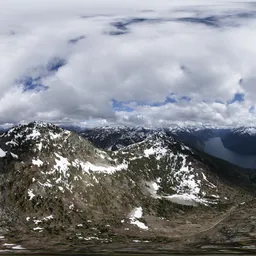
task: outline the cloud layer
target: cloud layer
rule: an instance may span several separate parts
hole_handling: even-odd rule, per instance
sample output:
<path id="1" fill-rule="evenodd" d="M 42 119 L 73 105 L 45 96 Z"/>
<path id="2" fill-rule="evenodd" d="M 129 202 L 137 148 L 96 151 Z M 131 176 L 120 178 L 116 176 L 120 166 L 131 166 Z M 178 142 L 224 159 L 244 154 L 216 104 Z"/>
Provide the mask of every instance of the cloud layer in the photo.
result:
<path id="1" fill-rule="evenodd" d="M 165 126 L 178 124 L 249 125 L 256 125 L 255 113 L 256 81 L 256 39 L 255 35 L 256 23 L 256 5 L 248 1 L 241 2 L 215 1 L 176 1 L 158 0 L 136 1 L 98 0 L 94 1 L 80 0 L 57 0 L 53 1 L 9 0 L 1 4 L 0 15 L 0 125 L 12 124 L 35 120 L 86 125 L 115 124 Z"/>

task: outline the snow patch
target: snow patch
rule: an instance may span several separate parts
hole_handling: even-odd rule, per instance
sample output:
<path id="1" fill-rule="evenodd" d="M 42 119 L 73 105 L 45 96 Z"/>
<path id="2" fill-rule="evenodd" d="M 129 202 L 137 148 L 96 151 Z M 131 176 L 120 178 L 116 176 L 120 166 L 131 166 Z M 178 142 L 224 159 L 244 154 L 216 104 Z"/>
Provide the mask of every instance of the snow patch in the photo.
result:
<path id="1" fill-rule="evenodd" d="M 63 187 L 59 186 L 58 187 L 61 192 L 65 192 L 64 191 Z"/>
<path id="2" fill-rule="evenodd" d="M 151 155 L 155 155 L 157 160 L 159 160 L 167 154 L 168 150 L 161 145 L 161 143 L 158 143 L 152 147 L 148 149 L 144 150 L 144 155 L 149 158 Z"/>
<path id="3" fill-rule="evenodd" d="M 206 176 L 202 171 L 201 175 L 202 173 L 203 178 L 207 183 L 208 186 L 212 188 L 216 188 L 216 185 L 215 185 L 209 181 L 206 177 Z"/>
<path id="4" fill-rule="evenodd" d="M 158 195 L 157 194 L 157 193 L 160 187 L 156 182 L 152 181 L 150 182 L 146 182 L 146 186 L 148 190 L 152 197 L 156 199 L 161 197 Z"/>
<path id="5" fill-rule="evenodd" d="M 4 243 L 3 246 L 10 247 L 12 247 L 16 245 L 14 244 Z"/>
<path id="6" fill-rule="evenodd" d="M 202 204 L 207 205 L 207 200 L 202 199 L 192 194 L 176 194 L 168 196 L 163 196 L 161 197 L 169 200 L 174 203 L 180 204 L 180 205 L 197 206 L 198 204 Z"/>
<path id="7" fill-rule="evenodd" d="M 43 163 L 40 159 L 32 159 L 32 164 L 37 166 L 40 167 L 44 164 Z"/>
<path id="8" fill-rule="evenodd" d="M 13 158 L 18 159 L 19 158 L 18 155 L 15 154 L 11 152 L 12 153 L 10 153 Z"/>
<path id="9" fill-rule="evenodd" d="M 70 164 L 67 158 L 65 158 L 56 153 L 55 154 L 58 159 L 55 159 L 56 164 L 54 165 L 54 169 L 62 172 L 64 177 L 66 178 L 67 176 L 67 172 L 69 168 Z"/>
<path id="10" fill-rule="evenodd" d="M 13 246 L 12 249 L 15 250 L 25 250 L 27 248 L 24 248 L 20 245 L 15 245 L 17 246 Z"/>
<path id="11" fill-rule="evenodd" d="M 5 143 L 7 145 L 18 146 L 18 143 L 12 140 Z"/>
<path id="12" fill-rule="evenodd" d="M 32 200 L 35 196 L 35 194 L 34 194 L 32 189 L 28 189 L 28 192 L 29 200 Z"/>
<path id="13" fill-rule="evenodd" d="M 49 134 L 51 139 L 54 140 L 61 138 L 61 134 L 55 133 L 54 133 L 50 131 Z"/>
<path id="14" fill-rule="evenodd" d="M 40 222 L 41 223 L 44 221 L 48 221 L 55 218 L 54 217 L 53 215 L 49 215 L 49 216 L 43 218 L 39 220 L 33 220 L 33 221 L 37 226 Z"/>
<path id="15" fill-rule="evenodd" d="M 179 154 L 178 157 L 182 157 L 182 165 L 179 171 L 178 171 L 173 175 L 176 185 L 174 189 L 177 191 L 177 194 L 189 194 L 197 196 L 199 195 L 201 188 L 200 190 L 200 185 L 201 181 L 195 179 L 194 170 L 195 169 L 190 166 L 186 165 L 186 160 L 187 156 L 182 154 Z"/>
<path id="16" fill-rule="evenodd" d="M 82 238 L 87 241 L 94 240 L 101 240 L 97 237 L 85 237 L 87 238 Z"/>
<path id="17" fill-rule="evenodd" d="M 72 161 L 72 165 L 76 167 L 81 167 L 83 171 L 84 172 L 89 173 L 90 171 L 95 172 L 105 173 L 110 174 L 114 173 L 117 171 L 124 170 L 128 168 L 128 165 L 126 164 L 120 164 L 116 166 L 105 166 L 95 165 L 89 162 L 84 162 L 77 159 L 73 162 Z"/>
<path id="18" fill-rule="evenodd" d="M 28 134 L 26 137 L 27 140 L 32 139 L 30 140 L 36 139 L 41 136 L 41 133 L 38 131 L 34 129 L 33 128 L 32 133 Z"/>
<path id="19" fill-rule="evenodd" d="M 39 230 L 40 231 L 44 229 L 45 228 L 37 227 L 32 229 L 35 231 Z"/>
<path id="20" fill-rule="evenodd" d="M 220 197 L 219 195 L 214 195 L 212 194 L 211 196 L 217 199 L 221 198 Z"/>
<path id="21" fill-rule="evenodd" d="M 54 217 L 53 215 L 50 215 L 46 217 L 41 220 L 47 221 L 55 218 Z"/>
<path id="22" fill-rule="evenodd" d="M 41 186 L 50 188 L 54 186 L 48 181 L 44 183 L 42 183 L 38 181 L 38 182 Z"/>
<path id="23" fill-rule="evenodd" d="M 146 230 L 150 229 L 142 222 L 138 220 L 138 219 L 142 218 L 143 214 L 143 212 L 142 207 L 137 207 L 139 208 L 136 208 L 131 212 L 129 216 L 130 222 L 133 225 L 135 225 L 141 229 Z"/>
<path id="24" fill-rule="evenodd" d="M 0 156 L 1 158 L 6 156 L 6 152 L 4 151 L 0 148 Z"/>
<path id="25" fill-rule="evenodd" d="M 33 222 L 37 225 L 43 221 L 41 220 L 33 220 Z"/>
<path id="26" fill-rule="evenodd" d="M 41 142 L 37 144 L 38 150 L 41 151 L 43 147 L 43 143 Z"/>

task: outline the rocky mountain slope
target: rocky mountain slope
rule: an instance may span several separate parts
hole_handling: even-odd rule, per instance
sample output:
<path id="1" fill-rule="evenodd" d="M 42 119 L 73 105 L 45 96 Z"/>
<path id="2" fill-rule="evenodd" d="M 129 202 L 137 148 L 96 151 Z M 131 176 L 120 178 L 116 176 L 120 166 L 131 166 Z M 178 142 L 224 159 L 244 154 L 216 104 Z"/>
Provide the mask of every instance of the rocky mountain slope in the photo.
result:
<path id="1" fill-rule="evenodd" d="M 0 136 L 0 248 L 7 250 L 14 248 L 61 250 L 60 251 L 91 249 L 95 250 L 134 247 L 151 248 L 148 243 L 161 246 L 168 241 L 171 249 L 176 249 L 180 246 L 191 249 L 196 244 L 201 241 L 200 237 L 206 229 L 213 231 L 217 223 L 224 221 L 237 207 L 253 200 L 254 185 L 249 173 L 241 169 L 192 149 L 163 132 L 151 133 L 144 137 L 144 130 L 139 140 L 115 151 L 106 151 L 96 148 L 88 140 L 77 134 L 50 124 L 35 122 L 27 125 L 16 126 Z M 191 236 L 199 238 L 192 241 Z"/>

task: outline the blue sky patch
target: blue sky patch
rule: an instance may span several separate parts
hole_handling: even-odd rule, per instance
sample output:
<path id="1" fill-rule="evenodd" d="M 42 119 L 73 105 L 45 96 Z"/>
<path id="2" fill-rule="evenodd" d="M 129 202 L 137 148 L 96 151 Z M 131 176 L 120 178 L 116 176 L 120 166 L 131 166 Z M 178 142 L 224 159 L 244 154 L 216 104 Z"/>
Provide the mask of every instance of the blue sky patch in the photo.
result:
<path id="1" fill-rule="evenodd" d="M 249 108 L 249 112 L 252 114 L 256 113 L 255 112 L 255 108 L 256 107 L 252 106 Z"/>
<path id="2" fill-rule="evenodd" d="M 127 104 L 130 102 L 118 101 L 114 99 L 112 101 L 112 109 L 115 111 L 119 112 L 121 111 L 130 112 L 134 111 L 134 109 L 130 107 L 129 107 L 125 104 Z"/>
<path id="3" fill-rule="evenodd" d="M 178 103 L 178 101 L 184 101 L 188 102 L 192 99 L 186 96 L 183 96 L 177 99 L 176 97 L 175 99 L 175 94 L 171 94 L 169 97 L 165 97 L 167 98 L 163 101 L 155 102 L 139 102 L 133 101 L 120 101 L 113 99 L 112 102 L 112 107 L 114 111 L 118 111 L 133 112 L 135 109 L 126 105 L 133 102 L 138 106 L 142 106 L 158 107 L 166 105 L 170 103 Z"/>
<path id="4" fill-rule="evenodd" d="M 27 91 L 39 91 L 46 90 L 49 88 L 41 83 L 41 78 L 39 77 L 35 78 L 29 77 L 25 77 L 18 81 L 23 87 L 24 92 Z"/>
<path id="5" fill-rule="evenodd" d="M 32 90 L 36 91 L 40 91 L 47 90 L 49 87 L 42 84 L 42 78 L 44 78 L 52 75 L 56 72 L 63 66 L 66 64 L 66 60 L 65 60 L 61 58 L 54 57 L 56 58 L 51 59 L 45 67 L 41 66 L 42 67 L 37 67 L 31 70 L 29 75 L 27 74 L 16 80 L 16 83 L 23 86 L 23 90 L 26 91 L 32 91 Z M 30 75 L 31 73 L 35 75 Z"/>
<path id="6" fill-rule="evenodd" d="M 153 106 L 151 107 L 156 107 L 163 106 L 169 103 L 177 103 L 177 101 L 174 97 L 170 96 L 171 97 L 166 97 L 165 101 L 161 102 L 156 102 L 148 104 L 144 104 L 146 105 Z"/>
<path id="7" fill-rule="evenodd" d="M 234 96 L 234 98 L 232 100 L 228 101 L 228 104 L 232 104 L 236 102 L 240 102 L 239 103 L 244 101 L 245 95 L 242 93 L 236 93 Z"/>
<path id="8" fill-rule="evenodd" d="M 65 65 L 66 65 L 66 60 L 61 58 L 56 57 L 52 59 L 48 62 L 47 66 L 47 70 L 50 72 L 56 72 L 62 67 Z"/>
<path id="9" fill-rule="evenodd" d="M 178 103 L 178 101 L 184 101 L 188 102 L 192 100 L 190 97 L 184 96 L 177 98 L 176 99 L 175 94 L 171 94 L 170 96 L 166 97 L 167 98 L 163 101 L 153 102 L 148 102 L 124 101 L 120 101 L 113 99 L 112 102 L 112 107 L 114 111 L 118 111 L 133 112 L 135 109 L 126 105 L 133 102 L 134 103 L 138 106 L 144 107 L 142 106 L 158 107 L 166 105 L 170 103 Z"/>

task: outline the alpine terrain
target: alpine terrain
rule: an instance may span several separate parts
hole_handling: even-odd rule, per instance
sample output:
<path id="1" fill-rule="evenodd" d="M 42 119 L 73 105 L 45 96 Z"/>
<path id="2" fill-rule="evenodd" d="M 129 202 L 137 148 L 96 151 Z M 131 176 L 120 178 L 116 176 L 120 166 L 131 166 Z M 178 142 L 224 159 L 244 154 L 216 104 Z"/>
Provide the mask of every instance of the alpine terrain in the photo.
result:
<path id="1" fill-rule="evenodd" d="M 120 133 L 120 129 L 104 129 L 104 133 L 96 129 L 89 132 L 80 134 L 46 123 L 34 122 L 27 125 L 20 125 L 0 134 L 0 250 L 4 252 L 18 250 L 24 252 L 53 252 L 124 251 L 128 250 L 150 252 L 181 251 L 195 251 L 232 249 L 246 251 L 255 250 L 256 234 L 256 220 L 255 180 L 254 170 L 242 168 L 207 154 L 183 139 L 172 131 L 160 129 L 155 130 L 131 128 L 129 132 Z"/>
<path id="2" fill-rule="evenodd" d="M 125 126 L 113 127 L 109 126 L 94 128 L 88 128 L 83 130 L 79 130 L 79 133 L 86 138 L 99 147 L 108 150 L 116 150 L 128 145 L 144 140 L 148 136 L 154 133 L 160 132 L 164 132 L 167 136 L 171 136 L 182 142 L 190 146 L 213 156 L 227 161 L 244 168 L 256 168 L 256 129 L 253 127 L 238 127 L 240 128 L 205 126 L 200 125 L 198 126 L 175 126 L 167 128 L 154 128 L 132 127 Z M 73 127 L 68 128 L 72 129 Z"/>

